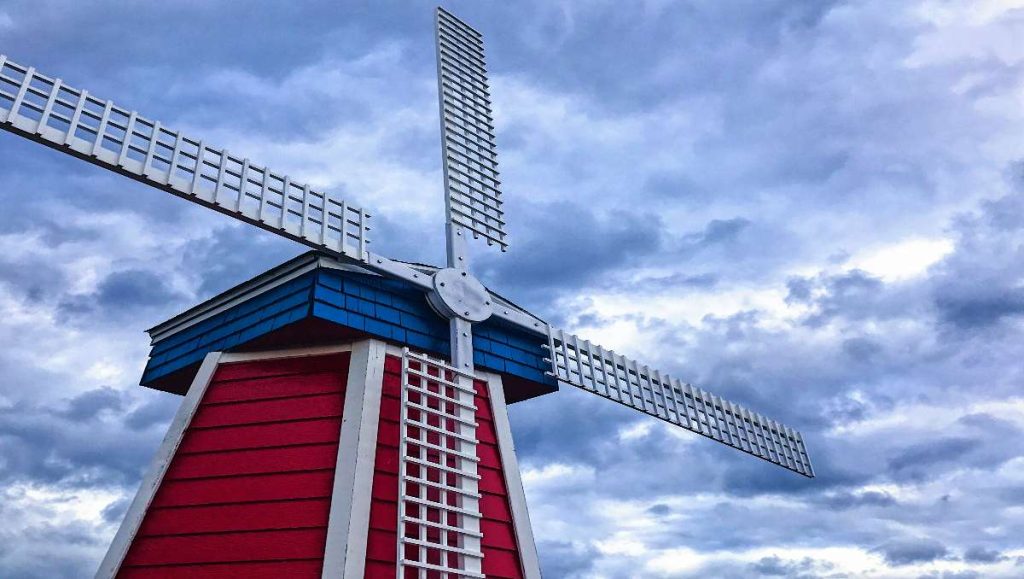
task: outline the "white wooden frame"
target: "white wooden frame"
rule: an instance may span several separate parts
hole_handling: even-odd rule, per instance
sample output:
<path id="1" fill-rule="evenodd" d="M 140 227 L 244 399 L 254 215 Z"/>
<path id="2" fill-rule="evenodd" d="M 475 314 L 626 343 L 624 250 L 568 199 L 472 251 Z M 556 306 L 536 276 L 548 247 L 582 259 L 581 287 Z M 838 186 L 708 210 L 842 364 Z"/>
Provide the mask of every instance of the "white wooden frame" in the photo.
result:
<path id="1" fill-rule="evenodd" d="M 493 420 L 506 484 L 517 544 L 519 551 L 525 579 L 541 579 L 541 575 L 538 554 L 529 517 L 525 493 L 515 451 L 501 376 L 487 372 L 478 372 L 481 377 L 486 380 L 487 384 Z"/>
<path id="2" fill-rule="evenodd" d="M 387 347 L 382 341 L 366 340 L 353 345 L 346 388 L 345 407 L 342 419 L 322 575 L 322 579 L 362 578 L 364 574 L 372 496 L 372 490 L 385 362 Z"/>

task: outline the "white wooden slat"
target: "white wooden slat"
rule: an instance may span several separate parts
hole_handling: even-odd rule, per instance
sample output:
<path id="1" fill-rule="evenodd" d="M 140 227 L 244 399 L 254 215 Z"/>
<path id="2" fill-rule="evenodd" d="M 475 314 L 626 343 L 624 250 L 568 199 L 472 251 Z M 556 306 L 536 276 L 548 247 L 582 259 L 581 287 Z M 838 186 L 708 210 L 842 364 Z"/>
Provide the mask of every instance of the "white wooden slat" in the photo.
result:
<path id="1" fill-rule="evenodd" d="M 123 167 L 128 154 L 137 117 L 136 111 L 132 111 L 129 117 L 118 158 L 117 163 L 119 166 Z"/>
<path id="2" fill-rule="evenodd" d="M 156 121 L 153 125 L 150 140 L 143 163 L 143 172 L 147 174 L 151 167 L 153 159 L 155 155 L 162 129 L 160 121 Z"/>
<path id="3" fill-rule="evenodd" d="M 195 196 L 199 193 L 201 186 L 201 182 L 206 148 L 204 143 L 201 139 L 198 143 L 190 189 L 189 191 L 191 195 Z"/>
<path id="4" fill-rule="evenodd" d="M 48 97 L 43 111 L 36 129 L 36 134 L 41 134 L 46 128 L 61 87 L 62 81 L 58 78 L 53 81 L 52 90 Z"/>
<path id="5" fill-rule="evenodd" d="M 249 164 L 250 162 L 248 158 L 244 158 L 243 161 L 240 175 L 238 196 L 235 201 L 234 210 L 240 212 L 242 209 L 242 205 L 245 198 L 248 185 L 249 173 Z"/>
<path id="6" fill-rule="evenodd" d="M 109 122 L 110 115 L 113 105 L 113 101 L 106 101 L 103 111 L 92 148 L 92 155 L 97 156 L 102 148 L 103 141 L 105 137 L 106 130 Z"/>
<path id="7" fill-rule="evenodd" d="M 175 142 L 170 159 L 170 165 L 164 183 L 170 185 L 177 171 L 179 158 L 181 153 L 181 149 L 183 138 L 180 132 L 175 134 Z"/>
<path id="8" fill-rule="evenodd" d="M 29 67 L 25 73 L 15 98 L 10 109 L 5 114 L 5 122 L 17 117 L 19 110 L 30 85 L 35 73 L 34 67 Z"/>
<path id="9" fill-rule="evenodd" d="M 88 99 L 88 93 L 85 89 L 80 92 L 79 98 L 71 119 L 69 128 L 62 142 L 63 145 L 69 145 L 75 137 L 80 121 L 83 109 Z"/>

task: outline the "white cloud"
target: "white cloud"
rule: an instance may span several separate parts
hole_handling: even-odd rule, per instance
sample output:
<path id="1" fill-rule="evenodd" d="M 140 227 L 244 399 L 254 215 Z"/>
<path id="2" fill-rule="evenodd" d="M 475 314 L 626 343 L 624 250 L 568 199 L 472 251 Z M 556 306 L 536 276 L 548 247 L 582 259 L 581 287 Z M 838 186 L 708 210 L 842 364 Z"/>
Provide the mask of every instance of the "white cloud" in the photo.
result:
<path id="1" fill-rule="evenodd" d="M 927 239 L 915 238 L 864 251 L 851 258 L 848 262 L 849 267 L 860 269 L 872 275 L 888 281 L 899 281 L 915 277 L 925 273 L 930 266 L 938 262 L 953 251 L 954 245 L 950 239 Z"/>

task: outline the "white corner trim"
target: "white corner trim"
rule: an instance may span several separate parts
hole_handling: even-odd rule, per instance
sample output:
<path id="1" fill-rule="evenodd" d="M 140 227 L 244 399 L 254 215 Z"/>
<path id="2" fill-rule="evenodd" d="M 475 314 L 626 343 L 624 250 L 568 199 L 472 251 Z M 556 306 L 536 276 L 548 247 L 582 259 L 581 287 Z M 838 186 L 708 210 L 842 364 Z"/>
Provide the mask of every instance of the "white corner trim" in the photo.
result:
<path id="1" fill-rule="evenodd" d="M 388 350 L 384 342 L 371 339 L 355 343 L 352 347 L 339 442 L 322 575 L 322 579 L 360 579 L 364 576 L 373 482 L 385 360 Z"/>
<path id="2" fill-rule="evenodd" d="M 319 356 L 353 351 L 353 343 L 309 347 L 259 351 L 234 352 L 222 353 L 220 363 L 245 362 L 274 359 Z"/>
<path id="3" fill-rule="evenodd" d="M 180 444 L 185 431 L 190 423 L 210 383 L 222 356 L 220 352 L 211 352 L 206 355 L 159 448 L 150 464 L 135 496 L 95 576 L 96 579 L 114 579 L 170 464 Z"/>
<path id="4" fill-rule="evenodd" d="M 526 498 L 513 442 L 501 377 L 491 373 L 481 373 L 487 381 L 489 396 L 500 456 L 504 473 L 517 544 L 521 559 L 525 579 L 541 579 L 539 560 L 528 512 Z"/>

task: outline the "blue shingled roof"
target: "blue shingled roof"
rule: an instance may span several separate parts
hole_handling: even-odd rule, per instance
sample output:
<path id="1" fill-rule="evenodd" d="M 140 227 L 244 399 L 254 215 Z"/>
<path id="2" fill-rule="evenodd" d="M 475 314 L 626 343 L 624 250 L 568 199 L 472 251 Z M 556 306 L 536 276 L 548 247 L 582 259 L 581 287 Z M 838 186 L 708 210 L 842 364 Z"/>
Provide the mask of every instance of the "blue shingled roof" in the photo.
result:
<path id="1" fill-rule="evenodd" d="M 208 352 L 234 349 L 300 322 L 316 320 L 355 330 L 415 349 L 447 357 L 449 350 L 448 323 L 430 308 L 421 290 L 407 283 L 374 275 L 324 267 L 317 267 L 261 293 L 174 332 L 162 332 L 155 341 L 141 383 L 149 386 L 175 373 L 197 365 Z M 545 360 L 544 339 L 493 318 L 474 326 L 474 359 L 476 366 L 556 389 L 555 382 L 544 373 L 551 367 Z"/>

